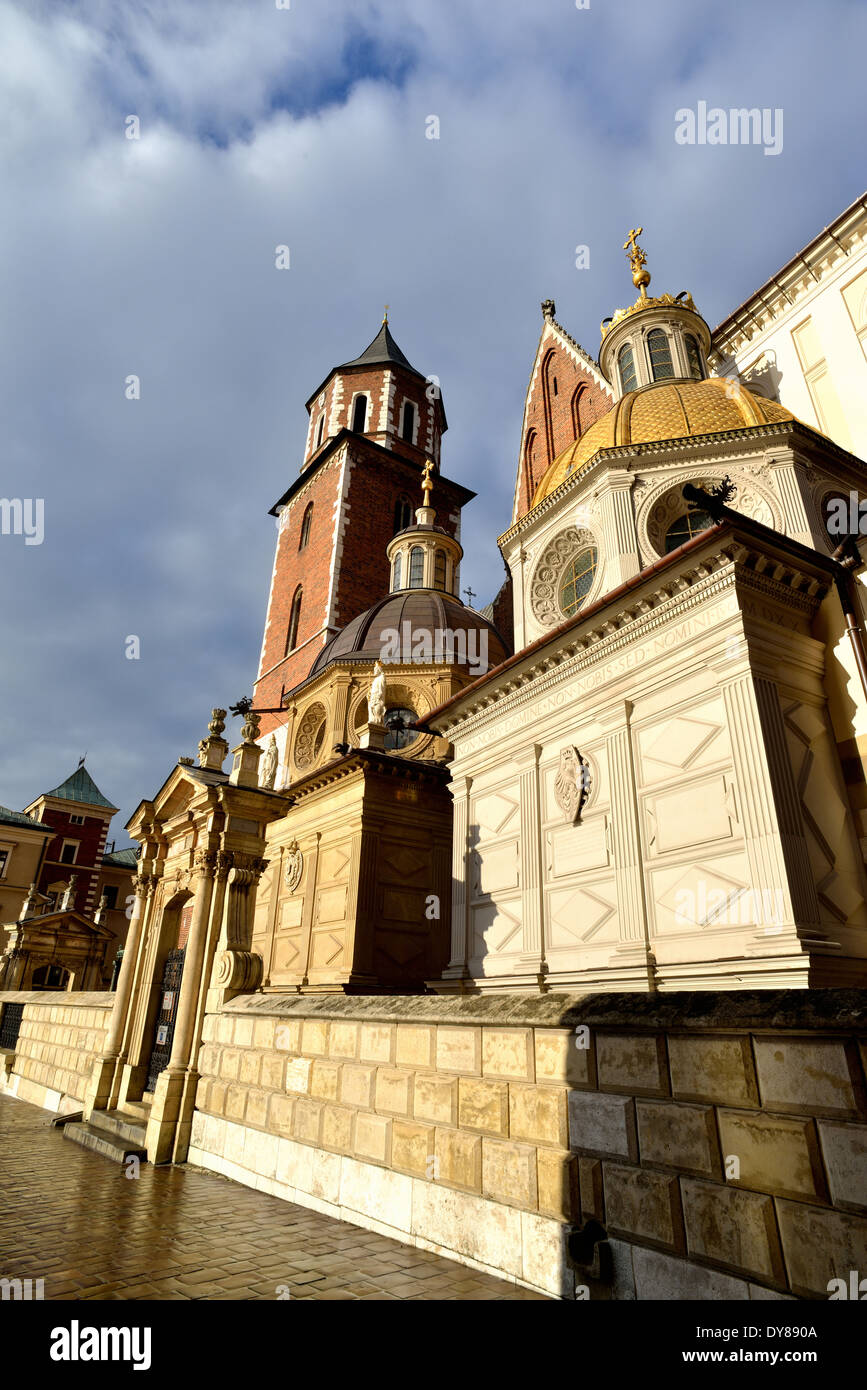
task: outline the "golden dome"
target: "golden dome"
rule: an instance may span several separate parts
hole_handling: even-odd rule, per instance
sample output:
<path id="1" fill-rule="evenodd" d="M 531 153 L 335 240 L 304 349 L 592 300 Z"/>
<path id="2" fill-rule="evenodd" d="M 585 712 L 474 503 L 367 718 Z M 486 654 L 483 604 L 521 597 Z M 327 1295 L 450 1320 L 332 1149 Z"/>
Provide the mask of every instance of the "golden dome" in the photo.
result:
<path id="1" fill-rule="evenodd" d="M 719 377 L 704 380 L 658 383 L 626 393 L 607 413 L 595 422 L 551 463 L 534 494 L 532 507 L 538 504 L 601 449 L 724 432 L 797 418 L 788 409 L 743 387 L 733 390 L 728 382 Z"/>

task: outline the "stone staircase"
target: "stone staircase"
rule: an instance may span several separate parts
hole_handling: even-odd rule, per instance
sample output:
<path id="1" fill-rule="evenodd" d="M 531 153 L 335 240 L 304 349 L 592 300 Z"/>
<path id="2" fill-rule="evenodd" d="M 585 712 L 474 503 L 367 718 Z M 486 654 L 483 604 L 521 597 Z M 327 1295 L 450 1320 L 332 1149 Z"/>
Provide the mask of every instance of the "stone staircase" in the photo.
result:
<path id="1" fill-rule="evenodd" d="M 93 1111 L 88 1123 L 76 1118 L 63 1125 L 63 1137 L 85 1148 L 100 1154 L 118 1163 L 123 1163 L 130 1155 L 146 1161 L 146 1127 L 149 1107 L 143 1103 L 128 1104 L 127 1109 L 112 1111 Z"/>

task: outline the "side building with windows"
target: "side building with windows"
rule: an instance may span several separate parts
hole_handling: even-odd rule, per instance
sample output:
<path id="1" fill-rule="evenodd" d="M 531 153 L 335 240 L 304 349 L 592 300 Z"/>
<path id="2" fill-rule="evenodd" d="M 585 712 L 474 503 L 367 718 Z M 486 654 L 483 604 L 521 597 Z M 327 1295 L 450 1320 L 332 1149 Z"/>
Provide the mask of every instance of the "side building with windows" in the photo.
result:
<path id="1" fill-rule="evenodd" d="M 861 458 L 867 457 L 867 193 L 848 207 L 716 327 L 712 335 L 709 362 L 713 372 L 742 381 L 754 392 L 785 403 L 802 420 Z"/>

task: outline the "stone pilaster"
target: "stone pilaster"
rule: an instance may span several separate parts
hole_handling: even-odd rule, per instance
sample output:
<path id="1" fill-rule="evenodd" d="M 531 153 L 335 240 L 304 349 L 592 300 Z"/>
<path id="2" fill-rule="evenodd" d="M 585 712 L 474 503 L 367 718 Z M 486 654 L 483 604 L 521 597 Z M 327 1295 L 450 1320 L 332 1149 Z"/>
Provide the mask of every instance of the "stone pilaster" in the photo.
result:
<path id="1" fill-rule="evenodd" d="M 655 966 L 650 945 L 650 925 L 647 908 L 644 864 L 642 854 L 633 739 L 631 724 L 633 707 L 627 700 L 618 710 L 616 727 L 608 733 L 606 741 L 610 782 L 610 797 L 620 942 L 610 963 L 610 968 L 620 987 L 654 988 L 655 984 Z"/>
<path id="2" fill-rule="evenodd" d="M 624 470 L 611 470 L 606 475 L 598 504 L 602 515 L 603 535 L 605 549 L 599 560 L 606 565 L 606 589 L 613 588 L 636 575 L 640 568 L 637 534 L 631 496 L 633 476 Z"/>
<path id="3" fill-rule="evenodd" d="M 469 880 L 471 871 L 473 847 L 470 841 L 468 824 L 472 777 L 457 779 L 452 783 L 453 805 L 451 929 L 451 956 L 442 980 L 457 982 L 468 978 L 468 959 L 470 926 L 469 903 L 470 889 Z"/>
<path id="4" fill-rule="evenodd" d="M 515 969 L 520 973 L 526 973 L 540 983 L 546 972 L 544 940 L 544 889 L 541 836 L 541 809 L 539 760 L 542 746 L 534 743 L 517 761 L 520 769 L 519 782 L 522 946 L 520 963 Z"/>

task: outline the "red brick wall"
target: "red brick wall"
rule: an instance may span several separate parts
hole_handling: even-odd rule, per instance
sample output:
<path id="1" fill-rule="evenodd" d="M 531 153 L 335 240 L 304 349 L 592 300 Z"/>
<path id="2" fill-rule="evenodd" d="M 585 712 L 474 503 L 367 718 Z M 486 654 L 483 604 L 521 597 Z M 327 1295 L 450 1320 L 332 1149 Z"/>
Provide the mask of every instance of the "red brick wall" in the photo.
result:
<path id="1" fill-rule="evenodd" d="M 565 347 L 552 339 L 534 373 L 520 453 L 517 516 L 523 516 L 531 505 L 533 495 L 550 463 L 597 419 L 612 407 L 612 401 L 587 369 L 577 363 Z"/>
<path id="2" fill-rule="evenodd" d="M 49 843 L 37 886 L 38 892 L 46 892 L 48 883 L 67 882 L 73 873 L 77 876 L 74 907 L 81 912 L 95 910 L 97 881 L 102 868 L 102 858 L 110 817 L 106 819 L 95 814 L 55 809 L 49 806 L 40 812 L 40 820 L 58 831 Z M 76 863 L 71 865 L 60 863 L 63 840 L 75 840 L 80 843 Z M 74 814 L 85 814 L 84 825 L 74 825 L 69 817 Z"/>
<path id="3" fill-rule="evenodd" d="M 443 415 L 440 399 L 428 400 L 426 382 L 394 365 L 386 367 L 360 368 L 336 374 L 324 390 L 324 405 L 319 404 L 320 396 L 316 397 L 309 408 L 312 424 L 305 459 L 306 466 L 342 428 L 352 429 L 355 396 L 365 394 L 368 400 L 365 434 L 380 444 L 415 462 L 423 462 L 429 452 L 435 463 L 439 463 Z M 400 438 L 403 418 L 403 404 L 406 399 L 415 405 L 418 419 L 414 445 Z M 385 428 L 380 430 L 383 388 L 386 371 L 391 373 L 392 392 Z M 343 391 L 336 417 L 332 421 L 332 410 L 338 387 L 342 384 Z M 317 449 L 318 422 L 324 413 L 325 421 L 322 442 Z M 428 432 L 432 427 L 432 446 L 428 449 Z"/>

